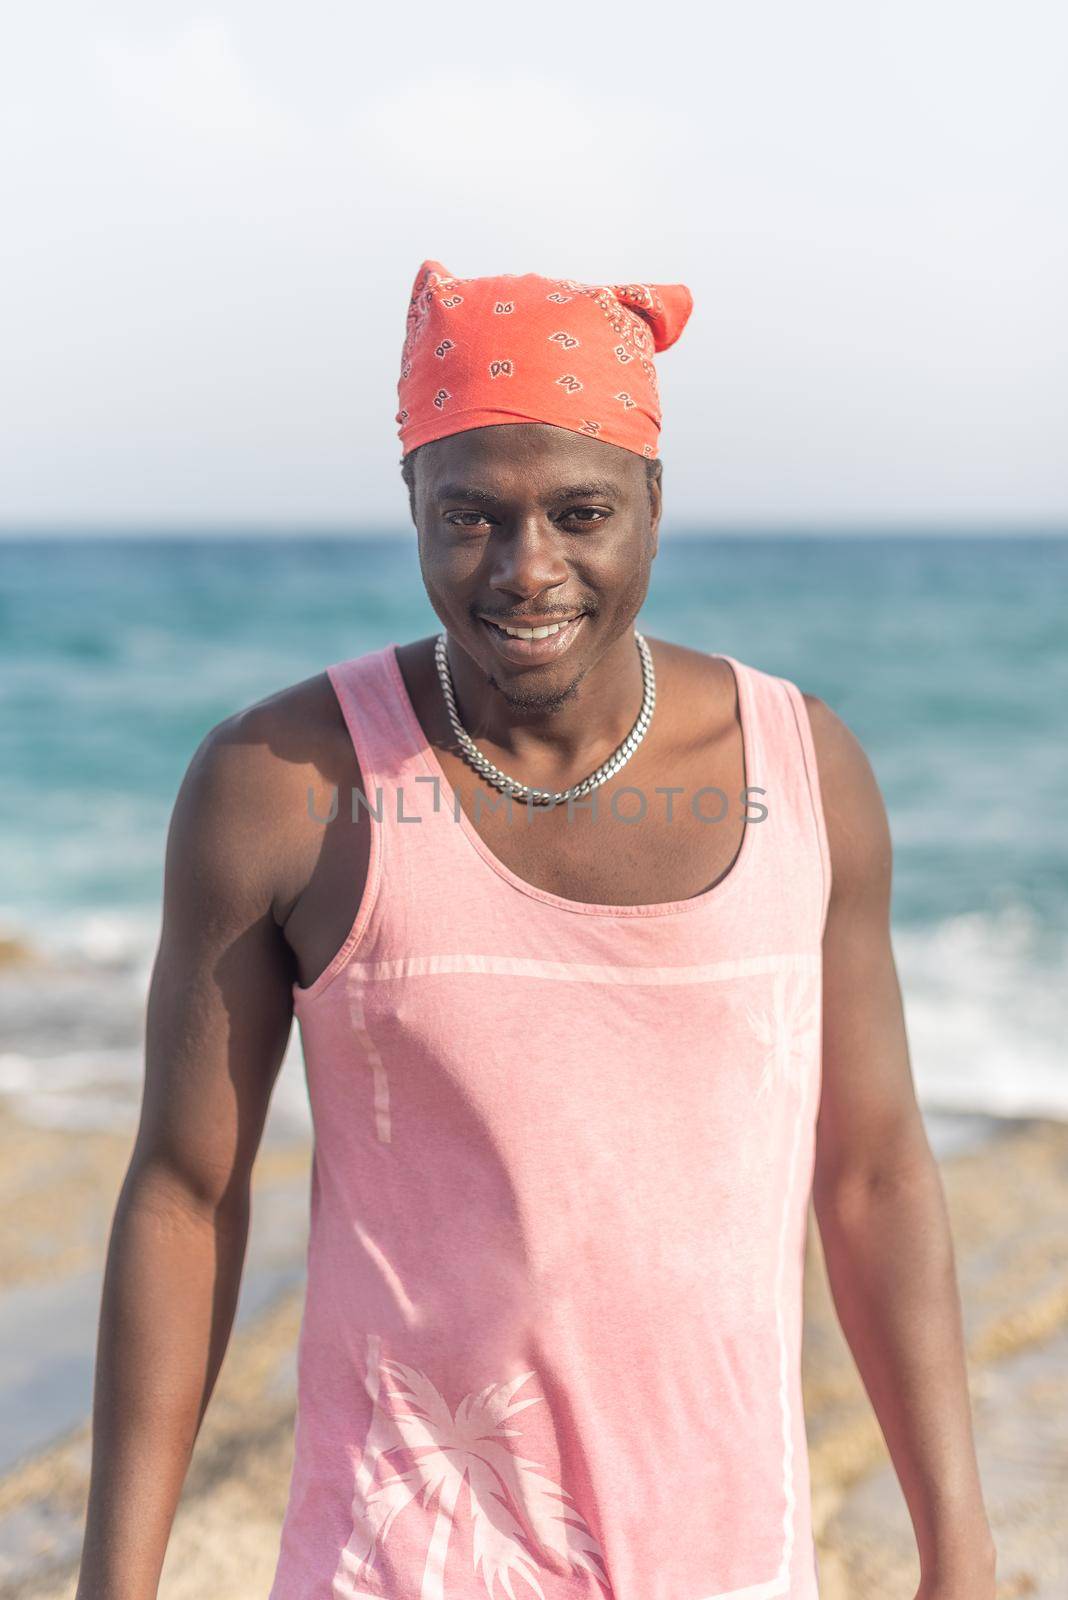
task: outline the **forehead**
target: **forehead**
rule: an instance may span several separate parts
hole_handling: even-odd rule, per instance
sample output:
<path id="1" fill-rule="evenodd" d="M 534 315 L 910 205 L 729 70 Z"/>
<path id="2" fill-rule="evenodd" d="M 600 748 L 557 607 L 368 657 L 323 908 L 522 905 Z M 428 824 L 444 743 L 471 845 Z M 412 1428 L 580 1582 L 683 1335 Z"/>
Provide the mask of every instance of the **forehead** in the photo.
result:
<path id="1" fill-rule="evenodd" d="M 625 495 L 644 483 L 645 463 L 636 453 L 551 424 L 532 423 L 494 425 L 460 432 L 424 445 L 417 454 L 417 480 L 427 495 L 438 495 L 463 485 L 503 497 L 535 489 L 542 493 L 585 484 L 599 492 Z"/>

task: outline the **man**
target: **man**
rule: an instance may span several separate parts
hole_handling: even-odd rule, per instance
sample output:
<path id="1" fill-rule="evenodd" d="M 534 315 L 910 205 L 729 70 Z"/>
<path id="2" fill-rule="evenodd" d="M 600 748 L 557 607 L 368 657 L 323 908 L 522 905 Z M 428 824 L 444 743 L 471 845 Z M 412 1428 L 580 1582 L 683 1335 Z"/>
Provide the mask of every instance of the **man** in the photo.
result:
<path id="1" fill-rule="evenodd" d="M 150 993 L 143 1116 L 110 1243 L 98 1352 L 92 1482 L 79 1600 L 152 1597 L 193 1443 L 228 1341 L 246 1242 L 251 1170 L 295 1009 L 301 1026 L 316 1136 L 294 1469 L 272 1599 L 602 1595 L 615 1600 L 810 1600 L 817 1592 L 800 1383 L 801 1281 L 807 1206 L 812 1195 L 840 1319 L 886 1436 L 916 1530 L 924 1600 L 993 1600 L 995 1557 L 975 1466 L 953 1253 L 941 1185 L 916 1104 L 889 931 L 891 852 L 885 809 L 858 741 L 823 702 L 757 667 L 637 634 L 662 514 L 655 354 L 679 338 L 693 303 L 683 285 L 592 286 L 534 275 L 459 280 L 428 260 L 411 294 L 397 412 L 423 579 L 444 633 L 351 659 L 227 719 L 205 737 L 181 786 L 168 842 L 163 930 Z"/>

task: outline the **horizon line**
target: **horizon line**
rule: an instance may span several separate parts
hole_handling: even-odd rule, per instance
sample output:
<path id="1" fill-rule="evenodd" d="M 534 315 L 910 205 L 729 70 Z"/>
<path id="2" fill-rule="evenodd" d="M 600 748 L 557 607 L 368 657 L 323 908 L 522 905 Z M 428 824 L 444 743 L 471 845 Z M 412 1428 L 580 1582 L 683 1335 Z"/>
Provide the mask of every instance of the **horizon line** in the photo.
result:
<path id="1" fill-rule="evenodd" d="M 660 526 L 665 538 L 783 537 L 832 538 L 913 537 L 1068 538 L 1068 518 L 982 518 L 919 516 L 905 518 L 759 519 L 686 520 Z M 255 538 L 389 540 L 409 539 L 415 531 L 411 525 L 292 519 L 280 523 L 249 518 L 213 521 L 66 521 L 0 523 L 0 542 L 22 542 L 62 538 L 133 539 L 169 539 Z"/>

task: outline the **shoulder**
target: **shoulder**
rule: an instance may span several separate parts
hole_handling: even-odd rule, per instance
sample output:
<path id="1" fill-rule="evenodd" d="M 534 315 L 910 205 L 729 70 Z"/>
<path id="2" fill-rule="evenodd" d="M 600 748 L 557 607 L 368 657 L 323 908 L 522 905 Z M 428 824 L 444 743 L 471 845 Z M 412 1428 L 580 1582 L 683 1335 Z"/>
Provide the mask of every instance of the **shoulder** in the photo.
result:
<path id="1" fill-rule="evenodd" d="M 335 764 L 345 730 L 344 719 L 326 671 L 322 672 L 228 714 L 205 733 L 190 763 L 189 771 L 224 798 L 246 795 L 250 803 L 259 800 L 261 809 L 267 811 L 271 802 L 314 771 L 327 776 Z"/>
<path id="2" fill-rule="evenodd" d="M 182 860 L 197 865 L 215 881 L 243 887 L 255 883 L 272 898 L 285 897 L 292 878 L 303 881 L 307 853 L 321 844 L 322 828 L 315 820 L 329 811 L 335 787 L 352 783 L 355 758 L 340 706 L 325 670 L 232 712 L 206 731 L 189 762 L 175 802 L 170 833 Z"/>

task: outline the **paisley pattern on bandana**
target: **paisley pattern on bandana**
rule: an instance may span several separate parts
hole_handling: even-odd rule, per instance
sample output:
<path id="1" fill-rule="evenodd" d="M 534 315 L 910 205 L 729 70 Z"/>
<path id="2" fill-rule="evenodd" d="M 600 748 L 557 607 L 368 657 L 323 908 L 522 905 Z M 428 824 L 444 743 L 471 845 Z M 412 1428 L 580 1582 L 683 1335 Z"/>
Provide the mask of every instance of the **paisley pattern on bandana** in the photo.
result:
<path id="1" fill-rule="evenodd" d="M 662 417 L 654 355 L 671 347 L 680 336 L 693 309 L 693 296 L 687 286 L 638 283 L 596 285 L 529 274 L 474 278 L 455 278 L 438 261 L 426 260 L 416 275 L 408 306 L 398 388 L 399 408 L 395 416 L 404 454 L 431 440 L 468 429 L 507 423 L 544 422 L 608 442 L 650 458 L 657 454 Z"/>

